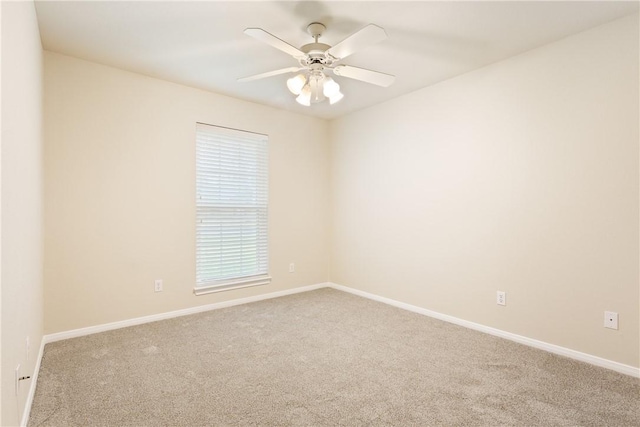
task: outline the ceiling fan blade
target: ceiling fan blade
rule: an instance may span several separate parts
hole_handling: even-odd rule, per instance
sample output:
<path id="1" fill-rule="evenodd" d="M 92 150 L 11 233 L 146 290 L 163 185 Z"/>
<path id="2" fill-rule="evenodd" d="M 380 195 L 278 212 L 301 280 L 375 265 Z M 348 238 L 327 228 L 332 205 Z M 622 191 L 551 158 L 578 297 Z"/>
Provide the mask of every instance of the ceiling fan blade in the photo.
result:
<path id="1" fill-rule="evenodd" d="M 390 86 L 395 81 L 395 76 L 375 71 L 357 67 L 345 65 L 339 65 L 333 68 L 333 73 L 339 76 L 346 77 L 372 84 L 384 87 Z"/>
<path id="2" fill-rule="evenodd" d="M 292 73 L 304 69 L 299 67 L 289 67 L 272 71 L 259 74 L 246 77 L 237 79 L 238 82 L 247 82 L 256 80 L 273 76 L 288 73 Z"/>
<path id="3" fill-rule="evenodd" d="M 386 39 L 387 35 L 384 29 L 374 24 L 370 24 L 348 37 L 327 51 L 330 54 L 335 58 L 342 59 L 362 49 Z"/>
<path id="4" fill-rule="evenodd" d="M 306 56 L 303 52 L 286 42 L 271 34 L 260 28 L 248 28 L 244 30 L 244 33 L 260 41 L 268 44 L 296 58 Z"/>

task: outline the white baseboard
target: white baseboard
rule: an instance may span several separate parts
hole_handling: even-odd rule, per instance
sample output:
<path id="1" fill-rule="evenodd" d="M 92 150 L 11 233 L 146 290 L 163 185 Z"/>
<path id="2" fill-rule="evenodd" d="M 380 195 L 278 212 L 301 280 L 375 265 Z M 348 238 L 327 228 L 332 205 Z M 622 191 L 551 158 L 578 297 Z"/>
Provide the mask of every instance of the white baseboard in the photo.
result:
<path id="1" fill-rule="evenodd" d="M 329 286 L 328 282 L 274 292 L 243 298 L 220 302 L 173 311 L 109 323 L 46 335 L 42 338 L 45 344 L 66 339 L 78 337 L 152 322 L 193 314 L 239 305 L 304 292 L 315 290 Z"/>
<path id="2" fill-rule="evenodd" d="M 22 427 L 26 427 L 29 419 L 31 408 L 35 394 L 37 381 L 43 356 L 45 341 L 44 337 L 43 337 L 40 344 L 39 351 L 34 369 L 30 383 L 30 387 L 27 396 L 20 425 Z"/>
<path id="3" fill-rule="evenodd" d="M 635 367 L 563 347 L 519 335 L 447 315 L 370 293 L 333 283 L 329 283 L 329 287 L 380 302 L 403 309 L 451 323 L 471 329 L 517 342 L 532 347 L 608 369 L 624 374 L 640 378 L 640 368 Z"/>

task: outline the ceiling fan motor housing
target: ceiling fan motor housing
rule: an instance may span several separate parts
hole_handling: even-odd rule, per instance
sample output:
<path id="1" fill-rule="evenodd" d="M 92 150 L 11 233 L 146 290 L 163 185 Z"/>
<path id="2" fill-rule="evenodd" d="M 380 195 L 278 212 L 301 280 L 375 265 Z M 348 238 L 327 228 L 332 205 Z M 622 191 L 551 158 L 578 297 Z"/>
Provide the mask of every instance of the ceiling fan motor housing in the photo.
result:
<path id="1" fill-rule="evenodd" d="M 310 52 L 304 57 L 299 60 L 301 66 L 307 68 L 312 69 L 323 69 L 324 67 L 331 66 L 334 62 L 332 58 L 322 52 Z"/>

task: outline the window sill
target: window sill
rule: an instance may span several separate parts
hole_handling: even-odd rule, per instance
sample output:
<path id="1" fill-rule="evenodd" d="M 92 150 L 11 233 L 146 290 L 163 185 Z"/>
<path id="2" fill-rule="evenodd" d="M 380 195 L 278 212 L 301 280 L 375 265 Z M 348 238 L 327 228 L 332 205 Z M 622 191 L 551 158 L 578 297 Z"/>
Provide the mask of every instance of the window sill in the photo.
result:
<path id="1" fill-rule="evenodd" d="M 271 282 L 271 276 L 259 276 L 261 277 L 244 278 L 244 279 L 228 281 L 227 282 L 205 285 L 199 287 L 195 287 L 193 292 L 196 296 L 244 288 L 249 287 L 265 285 Z"/>

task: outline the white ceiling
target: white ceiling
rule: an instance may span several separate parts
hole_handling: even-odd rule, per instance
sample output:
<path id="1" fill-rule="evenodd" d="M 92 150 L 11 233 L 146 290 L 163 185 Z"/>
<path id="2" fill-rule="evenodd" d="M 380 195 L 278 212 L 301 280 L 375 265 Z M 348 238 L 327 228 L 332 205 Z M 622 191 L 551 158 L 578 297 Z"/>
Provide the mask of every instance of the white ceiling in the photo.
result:
<path id="1" fill-rule="evenodd" d="M 638 11 L 638 2 L 594 2 L 473 2 L 327 1 L 244 2 L 238 1 L 189 2 L 119 1 L 38 1 L 36 7 L 42 42 L 45 49 L 186 85 L 313 116 L 330 119 L 364 108 L 503 59 L 598 25 Z M 297 65 L 296 61 L 286 54 L 243 34 L 246 27 L 260 27 L 298 47 L 312 41 L 305 27 L 314 20 L 324 23 L 328 28 L 320 41 L 332 46 L 369 23 L 374 23 L 384 28 L 390 38 L 344 59 L 344 63 L 396 75 L 396 82 L 387 89 L 336 76 L 346 98 L 331 107 L 327 102 L 306 107 L 298 105 L 286 88 L 286 79 L 291 75 L 281 75 L 253 82 L 239 83 L 236 78 Z"/>

